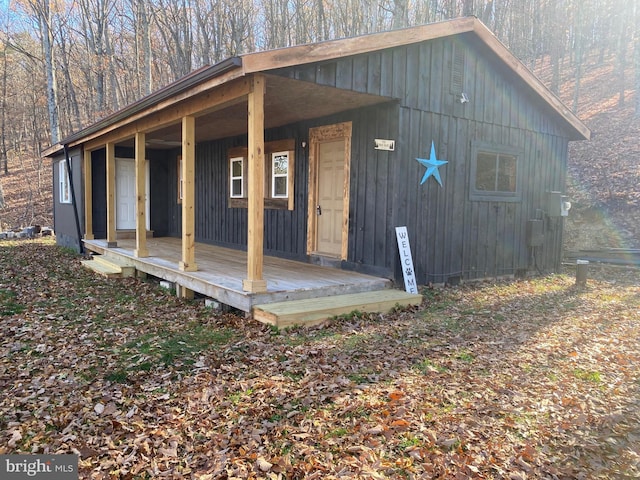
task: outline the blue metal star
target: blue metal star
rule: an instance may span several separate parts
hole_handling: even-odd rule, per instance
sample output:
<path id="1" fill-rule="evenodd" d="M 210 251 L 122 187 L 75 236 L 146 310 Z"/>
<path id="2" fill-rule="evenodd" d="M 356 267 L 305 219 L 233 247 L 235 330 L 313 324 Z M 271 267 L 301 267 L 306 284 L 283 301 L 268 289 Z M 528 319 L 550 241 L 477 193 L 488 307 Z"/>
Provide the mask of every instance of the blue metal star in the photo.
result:
<path id="1" fill-rule="evenodd" d="M 442 181 L 438 169 L 439 167 L 448 163 L 448 161 L 444 160 L 438 160 L 436 156 L 435 151 L 434 143 L 432 140 L 431 150 L 429 159 L 416 158 L 416 160 L 427 168 L 421 180 L 420 185 L 424 184 L 429 177 L 433 175 L 437 182 L 442 186 Z"/>

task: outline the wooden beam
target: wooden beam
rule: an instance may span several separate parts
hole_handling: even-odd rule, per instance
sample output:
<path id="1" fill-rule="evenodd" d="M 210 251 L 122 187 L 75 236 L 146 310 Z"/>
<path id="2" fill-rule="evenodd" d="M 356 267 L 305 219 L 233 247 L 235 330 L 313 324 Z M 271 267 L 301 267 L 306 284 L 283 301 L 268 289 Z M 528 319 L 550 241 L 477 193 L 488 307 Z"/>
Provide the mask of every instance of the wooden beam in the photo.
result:
<path id="1" fill-rule="evenodd" d="M 154 107 L 122 120 L 87 138 L 85 142 L 85 148 L 92 149 L 99 148 L 107 142 L 119 142 L 131 138 L 138 132 L 148 133 L 170 125 L 180 123 L 184 117 L 189 116 L 198 117 L 243 100 L 249 92 L 250 84 L 249 79 L 241 78 L 219 86 L 214 90 L 199 89 L 196 95 L 191 90 L 159 104 Z"/>
<path id="2" fill-rule="evenodd" d="M 343 196 L 343 211 L 342 236 L 341 259 L 346 260 L 348 256 L 349 222 L 350 193 L 351 171 L 351 154 L 352 132 L 352 122 L 346 122 L 342 124 L 345 145 L 344 146 L 344 173 Z"/>
<path id="3" fill-rule="evenodd" d="M 247 251 L 247 278 L 243 282 L 243 290 L 255 293 L 267 291 L 267 284 L 263 277 L 263 268 L 264 254 L 263 250 L 264 238 L 264 179 L 265 175 L 264 136 L 264 110 L 265 78 L 261 75 L 254 75 L 251 90 L 248 96 L 248 224 Z"/>
<path id="4" fill-rule="evenodd" d="M 246 74 L 257 72 L 341 58 L 410 44 L 466 32 L 473 31 L 476 20 L 472 17 L 466 17 L 457 19 L 415 27 L 405 28 L 387 32 L 377 33 L 349 38 L 315 43 L 242 55 L 243 68 Z"/>
<path id="5" fill-rule="evenodd" d="M 85 231 L 84 237 L 86 240 L 90 240 L 94 239 L 93 227 L 92 202 L 92 155 L 91 151 L 85 149 L 83 154 L 84 168 L 84 209 Z"/>
<path id="6" fill-rule="evenodd" d="M 107 243 L 109 248 L 117 247 L 116 230 L 116 173 L 115 150 L 115 143 L 107 143 L 105 148 L 106 152 L 106 179 L 107 201 Z"/>
<path id="7" fill-rule="evenodd" d="M 192 116 L 185 116 L 182 120 L 182 169 L 183 187 L 182 210 L 182 259 L 179 264 L 180 271 L 197 271 L 197 265 L 195 261 L 195 210 L 194 206 L 195 200 L 195 118 Z"/>
<path id="8" fill-rule="evenodd" d="M 146 200 L 147 196 L 146 187 L 146 158 L 145 133 L 137 133 L 135 137 L 135 175 L 136 207 L 136 248 L 133 253 L 137 257 L 147 257 L 149 254 L 147 247 L 146 220 Z"/>

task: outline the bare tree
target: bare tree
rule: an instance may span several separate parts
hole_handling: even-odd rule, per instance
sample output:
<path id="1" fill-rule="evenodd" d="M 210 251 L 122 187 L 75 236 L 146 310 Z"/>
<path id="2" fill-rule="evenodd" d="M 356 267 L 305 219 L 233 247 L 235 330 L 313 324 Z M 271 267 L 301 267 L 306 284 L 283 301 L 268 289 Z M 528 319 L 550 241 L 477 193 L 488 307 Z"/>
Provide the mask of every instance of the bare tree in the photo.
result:
<path id="1" fill-rule="evenodd" d="M 635 116 L 640 118 L 640 6 L 636 3 L 634 7 L 634 17 L 635 21 L 634 38 L 634 58 L 635 80 Z"/>
<path id="2" fill-rule="evenodd" d="M 151 63 L 152 59 L 151 48 L 151 26 L 150 22 L 149 7 L 144 0 L 129 0 L 134 13 L 133 22 L 135 34 L 136 70 L 139 96 L 143 96 L 151 93 L 152 86 Z"/>
<path id="3" fill-rule="evenodd" d="M 573 102 L 572 108 L 574 112 L 578 111 L 579 100 L 583 66 L 584 46 L 584 15 L 582 5 L 575 9 L 574 33 L 575 39 L 574 37 L 573 49 L 575 53 L 574 57 L 575 69 L 575 76 Z"/>
<path id="4" fill-rule="evenodd" d="M 191 9 L 189 0 L 170 1 L 166 0 L 157 0 L 153 9 L 153 18 L 157 27 L 157 33 L 165 47 L 164 57 L 170 68 L 169 76 L 164 80 L 172 81 L 188 74 L 192 69 L 193 36 L 191 19 L 189 13 Z"/>
<path id="5" fill-rule="evenodd" d="M 109 26 L 113 10 L 115 5 L 113 0 L 76 0 L 81 11 L 80 18 L 82 39 L 85 45 L 87 56 L 90 61 L 90 68 L 86 77 L 95 95 L 95 111 L 103 113 L 116 107 L 115 105 L 108 105 L 107 98 L 107 79 L 111 70 L 112 63 L 110 59 L 111 46 L 109 40 Z M 115 100 L 112 95 L 111 100 Z"/>
<path id="6" fill-rule="evenodd" d="M 1 54 L 2 62 L 2 75 L 0 87 L 2 98 L 0 101 L 0 107 L 1 111 L 0 118 L 0 166 L 6 175 L 9 173 L 8 168 L 7 145 L 7 105 L 8 107 L 7 98 L 8 70 L 7 47 L 8 49 L 8 27 L 4 34 L 4 41 L 2 41 L 2 50 Z M 4 197 L 1 183 L 0 186 L 0 208 L 4 207 Z"/>
<path id="7" fill-rule="evenodd" d="M 54 51 L 54 29 L 52 25 L 55 17 L 51 7 L 56 4 L 50 0 L 25 0 L 23 6 L 26 13 L 30 16 L 37 27 L 41 46 L 46 79 L 46 98 L 49 120 L 49 131 L 51 143 L 54 144 L 60 140 L 60 127 L 58 111 L 58 88 L 55 64 Z"/>
<path id="8" fill-rule="evenodd" d="M 628 29 L 629 31 L 629 14 L 633 9 L 634 0 L 621 0 L 621 4 L 617 16 L 618 18 L 619 32 L 617 48 L 617 61 L 618 71 L 619 91 L 618 104 L 621 108 L 625 103 L 625 76 L 627 64 L 627 59 L 629 40 Z"/>

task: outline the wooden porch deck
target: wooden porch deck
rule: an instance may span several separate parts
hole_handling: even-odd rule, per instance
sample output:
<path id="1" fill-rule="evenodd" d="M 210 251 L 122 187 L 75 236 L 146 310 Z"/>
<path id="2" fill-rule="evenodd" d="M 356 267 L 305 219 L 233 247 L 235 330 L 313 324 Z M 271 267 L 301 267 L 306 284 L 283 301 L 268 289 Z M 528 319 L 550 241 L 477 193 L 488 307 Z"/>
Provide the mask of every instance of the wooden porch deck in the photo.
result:
<path id="1" fill-rule="evenodd" d="M 253 306 L 289 301 L 382 290 L 392 288 L 391 280 L 338 269 L 273 257 L 264 257 L 263 277 L 267 282 L 267 293 L 251 293 L 242 290 L 242 281 L 247 277 L 247 261 L 246 252 L 237 250 L 198 243 L 196 247 L 196 262 L 199 270 L 195 272 L 180 271 L 178 263 L 181 257 L 181 241 L 178 237 L 147 238 L 148 257 L 140 258 L 134 257 L 135 239 L 118 239 L 118 247 L 108 248 L 106 240 L 83 240 L 87 250 L 127 263 L 142 272 L 158 277 L 246 312 L 252 312 Z"/>

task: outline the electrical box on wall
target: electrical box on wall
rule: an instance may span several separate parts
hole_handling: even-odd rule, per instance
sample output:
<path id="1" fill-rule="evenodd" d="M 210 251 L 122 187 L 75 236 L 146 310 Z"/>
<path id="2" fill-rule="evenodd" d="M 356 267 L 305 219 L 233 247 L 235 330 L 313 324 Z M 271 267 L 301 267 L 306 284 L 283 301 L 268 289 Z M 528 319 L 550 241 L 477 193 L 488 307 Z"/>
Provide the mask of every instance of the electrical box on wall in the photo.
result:
<path id="1" fill-rule="evenodd" d="M 527 247 L 539 247 L 543 245 L 544 241 L 544 234 L 543 221 L 538 219 L 530 219 L 527 223 Z"/>
<path id="2" fill-rule="evenodd" d="M 569 211 L 571 207 L 571 203 L 569 201 L 569 197 L 559 192 L 547 192 L 547 203 L 546 212 L 549 217 L 564 217 L 568 216 Z"/>

